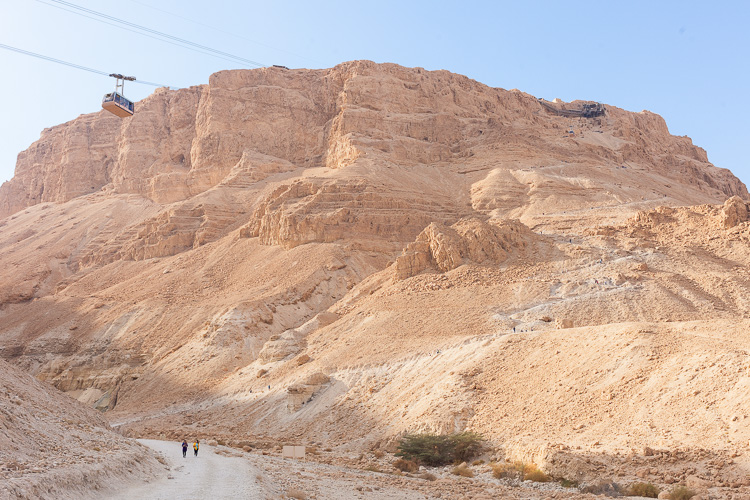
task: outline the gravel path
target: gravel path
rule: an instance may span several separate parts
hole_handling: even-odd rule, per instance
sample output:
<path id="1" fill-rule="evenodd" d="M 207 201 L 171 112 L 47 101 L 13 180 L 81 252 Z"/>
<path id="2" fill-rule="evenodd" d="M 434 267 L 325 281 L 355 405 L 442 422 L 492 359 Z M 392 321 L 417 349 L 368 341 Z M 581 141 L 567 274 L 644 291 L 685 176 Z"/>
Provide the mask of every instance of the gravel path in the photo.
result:
<path id="1" fill-rule="evenodd" d="M 145 439 L 140 442 L 162 454 L 169 468 L 162 477 L 152 482 L 135 485 L 114 493 L 109 492 L 101 498 L 117 500 L 193 500 L 209 498 L 213 500 L 226 499 L 262 499 L 267 497 L 262 486 L 258 482 L 261 473 L 244 458 L 216 454 L 217 448 L 202 443 L 197 457 L 194 457 L 191 442 L 187 457 L 183 458 L 180 443 Z"/>

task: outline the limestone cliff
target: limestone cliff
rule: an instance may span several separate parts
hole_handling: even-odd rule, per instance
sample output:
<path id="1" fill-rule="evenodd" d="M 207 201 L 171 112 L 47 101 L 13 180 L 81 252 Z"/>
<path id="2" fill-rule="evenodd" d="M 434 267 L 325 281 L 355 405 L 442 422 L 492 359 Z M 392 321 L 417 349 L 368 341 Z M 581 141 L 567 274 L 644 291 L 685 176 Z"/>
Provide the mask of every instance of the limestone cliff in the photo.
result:
<path id="1" fill-rule="evenodd" d="M 41 202 L 63 202 L 104 188 L 116 193 L 135 193 L 162 204 L 183 200 L 217 186 L 250 155 L 264 155 L 270 162 L 281 161 L 298 168 L 327 167 L 333 169 L 361 164 L 367 169 L 373 162 L 438 168 L 474 164 L 492 150 L 495 165 L 507 167 L 536 166 L 565 161 L 646 167 L 668 178 L 686 178 L 702 190 L 717 190 L 728 195 L 747 195 L 744 186 L 728 172 L 710 166 L 702 149 L 693 146 L 689 138 L 671 136 L 662 118 L 649 112 L 629 113 L 608 105 L 605 117 L 573 124 L 574 137 L 567 137 L 571 119 L 555 116 L 527 94 L 488 87 L 460 75 L 356 60 L 327 70 L 288 70 L 272 68 L 220 72 L 211 76 L 209 84 L 173 91 L 160 89 L 138 105 L 138 114 L 122 121 L 105 112 L 82 116 L 74 121 L 45 130 L 39 140 L 19 155 L 15 177 L 0 188 L 0 218 Z"/>

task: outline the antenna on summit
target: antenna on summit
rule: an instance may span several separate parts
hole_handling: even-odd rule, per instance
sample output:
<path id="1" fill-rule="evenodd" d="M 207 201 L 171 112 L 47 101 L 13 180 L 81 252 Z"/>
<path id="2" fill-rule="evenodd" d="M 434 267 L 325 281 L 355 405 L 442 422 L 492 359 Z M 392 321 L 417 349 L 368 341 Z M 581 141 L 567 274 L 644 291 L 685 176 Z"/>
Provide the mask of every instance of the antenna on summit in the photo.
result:
<path id="1" fill-rule="evenodd" d="M 116 79 L 116 84 L 115 91 L 104 96 L 102 102 L 102 108 L 120 117 L 128 117 L 134 115 L 134 103 L 124 97 L 124 81 L 135 81 L 137 78 L 130 76 L 125 76 L 113 73 L 108 76 L 112 77 Z"/>

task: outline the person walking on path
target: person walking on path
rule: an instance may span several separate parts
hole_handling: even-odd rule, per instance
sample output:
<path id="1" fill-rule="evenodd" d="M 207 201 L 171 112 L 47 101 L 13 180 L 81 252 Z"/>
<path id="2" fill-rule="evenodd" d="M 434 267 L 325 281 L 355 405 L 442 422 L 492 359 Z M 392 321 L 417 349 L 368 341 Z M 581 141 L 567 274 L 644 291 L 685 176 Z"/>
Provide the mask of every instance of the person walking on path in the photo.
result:
<path id="1" fill-rule="evenodd" d="M 197 439 L 193 445 L 194 452 L 194 456 L 196 456 L 197 457 L 199 449 L 199 439 L 198 441 Z"/>
<path id="2" fill-rule="evenodd" d="M 186 440 L 183 440 L 182 445 L 182 449 L 183 457 L 186 457 L 187 450 L 188 448 L 188 444 Z"/>

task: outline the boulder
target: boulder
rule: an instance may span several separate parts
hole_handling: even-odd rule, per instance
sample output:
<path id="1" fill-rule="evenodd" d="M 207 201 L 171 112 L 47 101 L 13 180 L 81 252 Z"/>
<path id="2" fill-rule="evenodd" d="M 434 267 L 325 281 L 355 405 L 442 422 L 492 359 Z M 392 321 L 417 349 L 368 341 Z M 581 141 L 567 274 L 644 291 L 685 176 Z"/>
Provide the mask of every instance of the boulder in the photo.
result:
<path id="1" fill-rule="evenodd" d="M 555 328 L 558 329 L 563 329 L 572 328 L 573 326 L 573 321 L 570 319 L 557 318 L 556 320 L 555 318 Z"/>
<path id="2" fill-rule="evenodd" d="M 748 208 L 746 203 L 738 196 L 732 196 L 731 198 L 727 199 L 722 208 L 722 221 L 725 228 L 732 228 L 748 220 Z"/>

